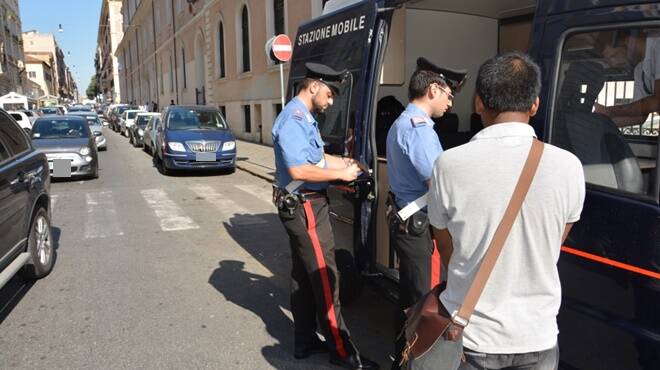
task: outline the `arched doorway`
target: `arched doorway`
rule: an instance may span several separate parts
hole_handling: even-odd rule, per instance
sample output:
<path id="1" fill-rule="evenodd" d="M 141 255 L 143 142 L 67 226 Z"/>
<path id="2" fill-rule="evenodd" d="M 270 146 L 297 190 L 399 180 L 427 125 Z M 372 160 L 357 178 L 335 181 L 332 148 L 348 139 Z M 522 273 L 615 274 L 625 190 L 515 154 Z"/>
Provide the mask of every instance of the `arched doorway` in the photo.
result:
<path id="1" fill-rule="evenodd" d="M 205 59 L 204 50 L 204 38 L 202 34 L 198 32 L 195 42 L 195 82 L 196 100 L 196 104 L 206 104 L 206 89 L 205 91 L 206 81 Z"/>

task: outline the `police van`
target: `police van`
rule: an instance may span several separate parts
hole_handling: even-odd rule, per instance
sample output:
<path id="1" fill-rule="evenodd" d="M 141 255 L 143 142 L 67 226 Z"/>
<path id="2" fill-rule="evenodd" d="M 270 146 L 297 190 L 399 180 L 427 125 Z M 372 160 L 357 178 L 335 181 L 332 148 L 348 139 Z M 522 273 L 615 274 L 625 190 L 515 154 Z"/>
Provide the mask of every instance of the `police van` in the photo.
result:
<path id="1" fill-rule="evenodd" d="M 407 103 L 407 82 L 420 56 L 442 66 L 467 69 L 470 78 L 454 101 L 453 111 L 436 121 L 435 128 L 445 149 L 465 143 L 482 127 L 479 117 L 473 113 L 474 78 L 482 61 L 502 51 L 519 50 L 528 52 L 542 68 L 541 108 L 531 123 L 540 139 L 573 152 L 583 163 L 588 189 L 583 213 L 562 249 L 559 265 L 563 298 L 559 319 L 562 369 L 660 369 L 660 178 L 657 166 L 660 119 L 660 86 L 653 77 L 660 79 L 660 3 L 647 1 L 605 0 L 540 0 L 453 1 L 445 0 L 329 0 L 322 15 L 300 26 L 295 39 L 288 84 L 289 98 L 305 74 L 304 62 L 316 62 L 350 72 L 331 108 L 317 117 L 327 153 L 348 156 L 367 164 L 371 172 L 351 184 L 333 184 L 328 191 L 342 279 L 342 299 L 349 300 L 359 293 L 361 277 L 375 275 L 398 279 L 396 255 L 389 245 L 384 206 L 388 188 L 385 149 L 386 132 Z M 630 106 L 639 100 L 637 115 L 615 116 L 613 106 Z"/>

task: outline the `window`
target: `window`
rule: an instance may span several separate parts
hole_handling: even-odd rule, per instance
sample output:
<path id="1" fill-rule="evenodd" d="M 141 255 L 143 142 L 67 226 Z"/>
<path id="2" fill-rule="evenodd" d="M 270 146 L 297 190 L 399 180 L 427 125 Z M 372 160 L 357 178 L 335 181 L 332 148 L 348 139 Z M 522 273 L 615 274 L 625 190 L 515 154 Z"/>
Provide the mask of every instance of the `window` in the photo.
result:
<path id="1" fill-rule="evenodd" d="M 635 29 L 631 28 L 574 34 L 568 36 L 563 45 L 551 131 L 551 143 L 574 153 L 582 162 L 587 183 L 601 187 L 641 195 L 657 196 L 656 184 L 658 180 L 656 167 L 657 159 L 658 131 L 660 126 L 660 118 L 655 108 L 660 101 L 660 91 L 656 91 L 656 86 L 660 86 L 660 61 L 660 37 L 660 33 L 653 29 Z"/>
<path id="2" fill-rule="evenodd" d="M 284 6 L 285 0 L 273 0 L 273 4 L 274 26 L 274 35 L 285 34 L 285 10 Z"/>
<path id="3" fill-rule="evenodd" d="M 219 106 L 219 109 L 223 117 L 226 119 L 226 106 L 222 105 L 223 106 Z"/>
<path id="4" fill-rule="evenodd" d="M 10 120 L 4 115 L 0 115 L 0 139 L 8 147 L 6 148 L 0 149 L 6 152 L 8 148 L 15 156 L 26 151 L 30 148 L 29 143 L 21 128 Z M 4 155 L 0 153 L 0 157 Z"/>
<path id="5" fill-rule="evenodd" d="M 174 90 L 174 75 L 175 71 L 174 70 L 172 57 L 171 54 L 169 59 L 170 63 L 170 92 L 173 92 Z"/>
<path id="6" fill-rule="evenodd" d="M 250 53 L 249 30 L 249 18 L 247 5 L 244 5 L 241 12 L 241 38 L 240 42 L 242 46 L 241 60 L 242 72 L 246 72 L 250 71 Z"/>
<path id="7" fill-rule="evenodd" d="M 186 88 L 187 86 L 186 67 L 185 48 L 183 48 L 181 49 L 182 57 L 182 62 L 183 88 Z"/>
<path id="8" fill-rule="evenodd" d="M 278 116 L 282 111 L 282 104 L 278 104 L 280 103 L 274 105 L 275 115 Z"/>
<path id="9" fill-rule="evenodd" d="M 225 57 L 224 34 L 224 27 L 223 22 L 220 22 L 218 28 L 218 37 L 217 64 L 219 68 L 219 78 L 223 78 L 226 76 L 225 65 Z"/>
<path id="10" fill-rule="evenodd" d="M 28 73 L 28 77 L 31 78 L 36 78 L 36 73 L 35 71 L 31 71 L 29 72 Z"/>
<path id="11" fill-rule="evenodd" d="M 0 135 L 0 163 L 1 163 L 10 158 L 10 154 L 8 151 L 8 150 L 3 143 Z"/>
<path id="12" fill-rule="evenodd" d="M 243 105 L 243 112 L 244 118 L 245 130 L 246 134 L 251 132 L 251 118 L 250 105 Z"/>

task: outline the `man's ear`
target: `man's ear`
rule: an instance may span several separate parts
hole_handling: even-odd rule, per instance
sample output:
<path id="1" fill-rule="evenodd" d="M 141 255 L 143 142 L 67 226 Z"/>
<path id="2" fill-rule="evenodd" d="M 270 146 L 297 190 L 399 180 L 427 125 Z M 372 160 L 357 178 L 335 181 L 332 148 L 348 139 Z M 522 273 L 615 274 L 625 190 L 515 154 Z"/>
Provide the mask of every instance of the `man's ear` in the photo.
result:
<path id="1" fill-rule="evenodd" d="M 309 92 L 312 96 L 316 95 L 318 91 L 320 86 L 318 82 L 314 81 L 310 83 L 309 88 Z"/>
<path id="2" fill-rule="evenodd" d="M 539 108 L 540 104 L 540 98 L 538 97 L 537 96 L 529 111 L 529 115 L 530 117 L 534 117 L 536 114 Z"/>
<path id="3" fill-rule="evenodd" d="M 482 115 L 485 109 L 484 103 L 483 102 L 479 96 L 475 94 L 474 103 L 474 109 L 476 114 Z"/>

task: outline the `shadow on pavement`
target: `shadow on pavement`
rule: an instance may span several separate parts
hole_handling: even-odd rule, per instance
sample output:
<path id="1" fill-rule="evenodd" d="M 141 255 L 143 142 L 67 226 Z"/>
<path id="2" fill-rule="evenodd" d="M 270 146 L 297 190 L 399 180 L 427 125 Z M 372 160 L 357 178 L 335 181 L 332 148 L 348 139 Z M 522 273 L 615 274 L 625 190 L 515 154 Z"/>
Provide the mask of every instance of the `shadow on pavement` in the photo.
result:
<path id="1" fill-rule="evenodd" d="M 328 366 L 327 355 L 317 355 L 305 360 L 295 360 L 292 355 L 293 349 L 293 322 L 281 309 L 289 310 L 289 295 L 291 260 L 288 237 L 275 213 L 254 215 L 250 214 L 236 214 L 224 226 L 229 235 L 246 251 L 270 271 L 275 276 L 265 277 L 245 271 L 243 262 L 232 260 L 220 261 L 219 266 L 209 278 L 209 282 L 228 300 L 254 313 L 262 319 L 268 333 L 279 343 L 262 348 L 263 357 L 276 368 L 316 368 Z M 363 354 L 379 363 L 382 368 L 389 368 L 394 336 L 392 324 L 393 319 L 394 305 L 376 291 L 367 287 L 358 300 L 347 307 L 342 307 L 341 310 L 353 340 Z"/>
<path id="2" fill-rule="evenodd" d="M 0 289 L 0 323 L 1 325 L 4 321 L 23 298 L 29 291 L 36 282 L 36 280 L 27 280 L 22 278 L 17 274 L 9 280 L 5 286 Z M 56 227 L 51 227 L 53 246 L 55 252 L 53 256 L 54 260 L 54 265 L 53 269 L 55 269 L 57 265 L 57 251 L 59 247 L 59 242 L 61 234 L 61 229 Z M 48 279 L 47 275 L 44 279 Z"/>

